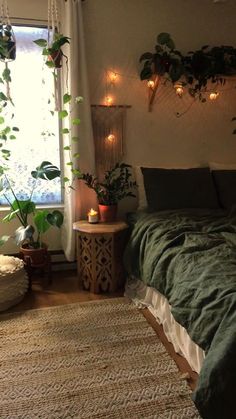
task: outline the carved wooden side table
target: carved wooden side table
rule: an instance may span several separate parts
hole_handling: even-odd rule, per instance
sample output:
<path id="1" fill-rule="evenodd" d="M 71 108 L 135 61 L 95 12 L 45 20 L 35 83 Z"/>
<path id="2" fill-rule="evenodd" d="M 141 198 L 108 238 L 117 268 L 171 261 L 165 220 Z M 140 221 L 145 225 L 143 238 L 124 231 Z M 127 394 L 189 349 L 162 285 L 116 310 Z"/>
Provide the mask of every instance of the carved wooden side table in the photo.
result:
<path id="1" fill-rule="evenodd" d="M 73 224 L 73 228 L 76 232 L 77 238 L 77 261 L 79 282 L 85 289 L 95 293 L 114 291 L 120 288 L 124 283 L 124 272 L 122 260 L 124 247 L 126 243 L 128 235 L 128 226 L 125 222 L 119 221 L 111 223 L 106 223 L 90 224 L 86 221 L 78 221 Z"/>

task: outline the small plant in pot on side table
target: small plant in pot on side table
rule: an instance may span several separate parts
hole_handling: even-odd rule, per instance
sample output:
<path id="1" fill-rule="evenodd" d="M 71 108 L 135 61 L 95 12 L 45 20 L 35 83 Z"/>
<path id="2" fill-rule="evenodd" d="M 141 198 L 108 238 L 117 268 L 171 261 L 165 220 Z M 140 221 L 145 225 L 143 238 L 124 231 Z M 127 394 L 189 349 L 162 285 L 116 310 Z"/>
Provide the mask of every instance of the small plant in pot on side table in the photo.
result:
<path id="1" fill-rule="evenodd" d="M 3 218 L 2 222 L 10 222 L 14 219 L 17 219 L 21 225 L 15 232 L 13 236 L 6 236 L 0 237 L 0 245 L 3 245 L 8 239 L 13 238 L 20 247 L 20 253 L 25 263 L 31 286 L 31 277 L 32 269 L 37 268 L 47 269 L 47 270 L 50 275 L 50 256 L 47 249 L 47 245 L 42 240 L 42 236 L 50 227 L 54 226 L 60 228 L 63 222 L 63 215 L 60 211 L 56 210 L 50 212 L 46 209 L 41 210 L 37 210 L 35 202 L 33 200 L 33 194 L 37 185 L 37 179 L 52 180 L 60 176 L 61 173 L 59 169 L 50 162 L 44 161 L 35 169 L 37 170 L 31 172 L 32 177 L 35 178 L 29 198 L 24 200 L 18 199 L 14 189 L 14 184 L 9 178 L 1 165 L 0 167 L 0 191 L 4 196 L 10 207 L 10 212 Z M 33 222 L 33 226 L 28 220 L 30 216 Z"/>
<path id="2" fill-rule="evenodd" d="M 116 220 L 118 202 L 126 197 L 135 197 L 135 194 L 131 191 L 138 186 L 135 181 L 131 181 L 131 174 L 130 170 L 131 166 L 127 164 L 123 163 L 117 163 L 113 168 L 105 172 L 104 179 L 100 182 L 95 176 L 88 173 L 86 174 L 81 174 L 79 178 L 85 182 L 87 186 L 95 191 L 97 196 L 100 216 L 100 222 L 111 222 Z"/>

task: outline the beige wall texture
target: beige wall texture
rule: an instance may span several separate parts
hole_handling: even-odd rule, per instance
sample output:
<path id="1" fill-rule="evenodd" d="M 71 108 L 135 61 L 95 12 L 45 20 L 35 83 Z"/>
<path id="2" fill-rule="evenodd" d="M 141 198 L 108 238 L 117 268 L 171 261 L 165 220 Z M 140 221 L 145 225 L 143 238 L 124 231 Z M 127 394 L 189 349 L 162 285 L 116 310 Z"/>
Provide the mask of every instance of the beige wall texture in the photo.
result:
<path id="1" fill-rule="evenodd" d="M 184 53 L 200 48 L 204 45 L 236 45 L 236 28 L 235 24 L 236 6 L 234 0 L 216 4 L 210 0 L 85 0 L 83 8 L 91 104 L 103 104 L 106 93 L 110 93 L 114 96 L 116 104 L 127 104 L 132 106 L 127 111 L 126 138 L 124 146 L 125 153 L 124 160 L 130 164 L 173 167 L 204 165 L 211 161 L 232 163 L 236 161 L 236 136 L 231 134 L 235 127 L 231 119 L 236 113 L 236 88 L 236 80 L 228 81 L 225 92 L 221 94 L 217 101 L 206 103 L 192 103 L 187 93 L 180 100 L 175 94 L 173 87 L 161 85 L 158 90 L 152 112 L 148 112 L 148 94 L 145 82 L 141 82 L 139 78 L 140 67 L 139 58 L 143 52 L 154 51 L 157 35 L 161 32 L 167 32 L 171 34 L 179 50 Z M 46 0 L 9 0 L 11 14 L 37 18 L 46 18 Z M 106 75 L 109 69 L 118 73 L 117 83 L 112 86 L 108 83 Z M 60 240 L 58 236 L 49 241 L 52 248 L 60 248 Z M 126 200 L 121 206 L 124 210 L 132 208 Z M 177 112 L 184 113 L 179 119 L 176 115 Z"/>

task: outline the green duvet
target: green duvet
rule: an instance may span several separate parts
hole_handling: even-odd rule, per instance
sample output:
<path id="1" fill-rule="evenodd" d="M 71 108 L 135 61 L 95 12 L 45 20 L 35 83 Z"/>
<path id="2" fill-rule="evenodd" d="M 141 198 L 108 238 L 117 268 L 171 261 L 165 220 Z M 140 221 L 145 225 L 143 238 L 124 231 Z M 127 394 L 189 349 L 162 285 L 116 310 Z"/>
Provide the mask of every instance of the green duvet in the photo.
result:
<path id="1" fill-rule="evenodd" d="M 180 211 L 164 211 L 153 213 L 138 213 L 133 216 L 133 227 L 131 237 L 125 252 L 125 265 L 128 274 L 140 279 L 149 286 L 153 287 L 166 296 L 172 308 L 172 313 L 177 322 L 186 328 L 193 341 L 206 351 L 206 357 L 201 371 L 197 388 L 193 395 L 193 399 L 202 417 L 208 419 L 236 419 L 236 413 L 235 401 L 236 397 L 236 211 L 228 215 L 220 211 L 211 212 L 204 210 L 184 210 Z"/>

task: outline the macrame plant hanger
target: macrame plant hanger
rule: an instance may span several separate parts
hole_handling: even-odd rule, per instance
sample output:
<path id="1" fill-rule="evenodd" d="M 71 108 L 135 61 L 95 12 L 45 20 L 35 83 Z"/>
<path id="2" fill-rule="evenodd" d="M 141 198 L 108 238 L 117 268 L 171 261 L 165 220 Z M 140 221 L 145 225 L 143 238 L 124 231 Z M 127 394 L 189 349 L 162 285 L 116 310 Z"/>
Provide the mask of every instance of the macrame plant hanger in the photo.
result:
<path id="1" fill-rule="evenodd" d="M 48 44 L 48 48 L 50 48 L 55 38 L 55 35 L 59 29 L 58 9 L 57 0 L 48 0 L 48 38 L 47 40 Z M 57 51 L 56 54 L 58 55 L 51 57 L 51 58 L 54 63 L 53 71 L 54 85 L 54 93 L 55 107 L 55 111 L 59 111 L 60 107 L 59 92 L 59 83 L 58 70 L 60 69 L 61 65 L 56 65 L 59 53 L 61 52 Z"/>
<path id="2" fill-rule="evenodd" d="M 6 86 L 6 97 L 11 100 L 10 91 L 10 82 L 11 80 L 10 75 L 10 71 L 8 67 L 8 62 L 15 60 L 16 56 L 16 40 L 15 36 L 10 20 L 8 2 L 7 0 L 1 0 L 0 5 L 1 16 L 0 17 L 0 25 L 1 41 L 0 60 L 5 63 L 5 69 L 2 74 L 3 74 L 3 78 Z"/>

